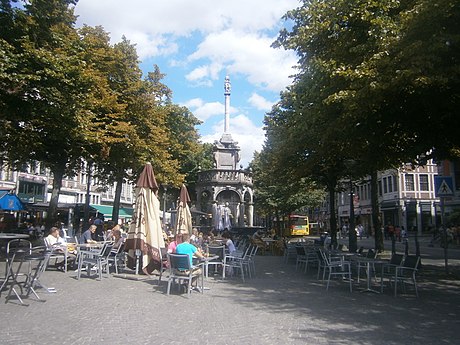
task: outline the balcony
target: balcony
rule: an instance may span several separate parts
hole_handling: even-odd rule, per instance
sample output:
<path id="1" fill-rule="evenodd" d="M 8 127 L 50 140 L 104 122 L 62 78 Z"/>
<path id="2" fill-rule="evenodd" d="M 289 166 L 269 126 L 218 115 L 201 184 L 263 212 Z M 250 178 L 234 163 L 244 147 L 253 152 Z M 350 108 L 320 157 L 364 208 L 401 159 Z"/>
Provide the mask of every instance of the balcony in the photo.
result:
<path id="1" fill-rule="evenodd" d="M 252 177 L 250 173 L 242 170 L 237 171 L 233 170 L 223 170 L 215 169 L 213 170 L 204 171 L 198 173 L 198 183 L 203 184 L 214 184 L 237 185 L 243 185 L 252 186 Z"/>

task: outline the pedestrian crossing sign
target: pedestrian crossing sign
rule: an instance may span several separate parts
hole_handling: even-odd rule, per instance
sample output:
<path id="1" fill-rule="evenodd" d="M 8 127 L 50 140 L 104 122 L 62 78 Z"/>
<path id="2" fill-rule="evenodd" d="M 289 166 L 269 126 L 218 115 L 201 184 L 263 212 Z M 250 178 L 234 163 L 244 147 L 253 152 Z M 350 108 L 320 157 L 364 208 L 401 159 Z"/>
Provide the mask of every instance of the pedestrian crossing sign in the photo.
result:
<path id="1" fill-rule="evenodd" d="M 454 195 L 453 186 L 453 181 L 451 176 L 436 176 L 434 177 L 435 187 L 435 195 L 438 197 L 452 196 Z"/>

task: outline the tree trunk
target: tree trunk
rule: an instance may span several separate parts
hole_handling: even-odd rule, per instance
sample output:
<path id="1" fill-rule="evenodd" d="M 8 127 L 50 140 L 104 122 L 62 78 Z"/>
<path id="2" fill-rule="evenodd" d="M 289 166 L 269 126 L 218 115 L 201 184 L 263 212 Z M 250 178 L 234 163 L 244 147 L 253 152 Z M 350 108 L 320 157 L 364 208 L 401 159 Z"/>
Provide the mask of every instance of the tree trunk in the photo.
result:
<path id="1" fill-rule="evenodd" d="M 372 216 L 372 221 L 375 239 L 375 250 L 378 252 L 384 252 L 383 232 L 382 234 L 381 223 L 380 212 L 378 198 L 378 188 L 377 171 L 373 171 L 371 174 L 371 194 Z"/>
<path id="2" fill-rule="evenodd" d="M 58 204 L 59 196 L 62 185 L 62 181 L 64 174 L 64 169 L 56 168 L 51 170 L 53 177 L 53 184 L 50 202 L 49 205 L 48 212 L 45 223 L 46 231 L 49 231 L 50 228 L 57 225 L 57 216 Z M 59 227 L 60 229 L 60 224 Z"/>
<path id="3" fill-rule="evenodd" d="M 116 226 L 117 223 L 118 225 L 119 214 L 120 202 L 122 190 L 123 181 L 123 177 L 122 176 L 118 178 L 117 177 L 116 185 L 112 215 L 112 220 Z"/>

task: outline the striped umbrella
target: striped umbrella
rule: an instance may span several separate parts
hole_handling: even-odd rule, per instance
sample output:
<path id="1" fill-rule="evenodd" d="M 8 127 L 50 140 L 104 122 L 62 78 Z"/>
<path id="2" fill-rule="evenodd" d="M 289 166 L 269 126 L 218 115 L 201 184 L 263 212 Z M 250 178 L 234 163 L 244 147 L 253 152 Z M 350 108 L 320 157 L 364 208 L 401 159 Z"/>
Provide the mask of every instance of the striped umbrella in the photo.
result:
<path id="1" fill-rule="evenodd" d="M 191 234 L 192 230 L 192 219 L 190 209 L 188 204 L 190 200 L 189 194 L 185 185 L 183 184 L 181 188 L 179 201 L 177 211 L 177 217 L 175 229 L 175 234 L 182 233 L 187 233 Z"/>
<path id="2" fill-rule="evenodd" d="M 127 264 L 129 268 L 134 269 L 139 273 L 139 265 L 145 274 L 150 274 L 156 269 L 161 268 L 161 253 L 160 249 L 165 247 L 160 217 L 160 203 L 157 196 L 158 187 L 151 164 L 147 163 L 137 182 L 136 189 L 136 201 L 132 220 L 125 245 L 125 249 L 128 253 L 128 257 Z"/>

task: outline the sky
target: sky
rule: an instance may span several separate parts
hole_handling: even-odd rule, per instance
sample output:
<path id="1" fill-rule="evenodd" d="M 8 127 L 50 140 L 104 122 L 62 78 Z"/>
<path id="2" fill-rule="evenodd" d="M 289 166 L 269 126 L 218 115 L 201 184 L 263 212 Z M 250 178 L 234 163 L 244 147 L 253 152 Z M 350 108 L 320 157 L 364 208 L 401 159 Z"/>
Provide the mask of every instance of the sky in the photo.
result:
<path id="1" fill-rule="evenodd" d="M 132 0 L 128 2 L 120 0 L 79 0 L 74 12 L 78 16 L 77 25 L 102 26 L 110 35 L 113 43 L 119 42 L 123 35 L 135 45 L 141 62 L 140 66 L 145 75 L 156 64 L 166 76 L 163 82 L 173 91 L 173 102 L 185 106 L 203 123 L 197 127 L 203 142 L 213 142 L 220 139 L 224 130 L 224 79 L 227 74 L 230 78 L 232 88 L 230 103 L 230 123 L 229 132 L 241 148 L 241 163 L 245 168 L 252 159 L 254 151 L 261 151 L 264 142 L 263 117 L 279 99 L 280 92 L 291 84 L 297 59 L 293 51 L 271 48 L 279 32 L 287 23 L 281 18 L 286 12 L 299 6 L 299 0 L 233 0 L 229 1 L 215 0 Z"/>

